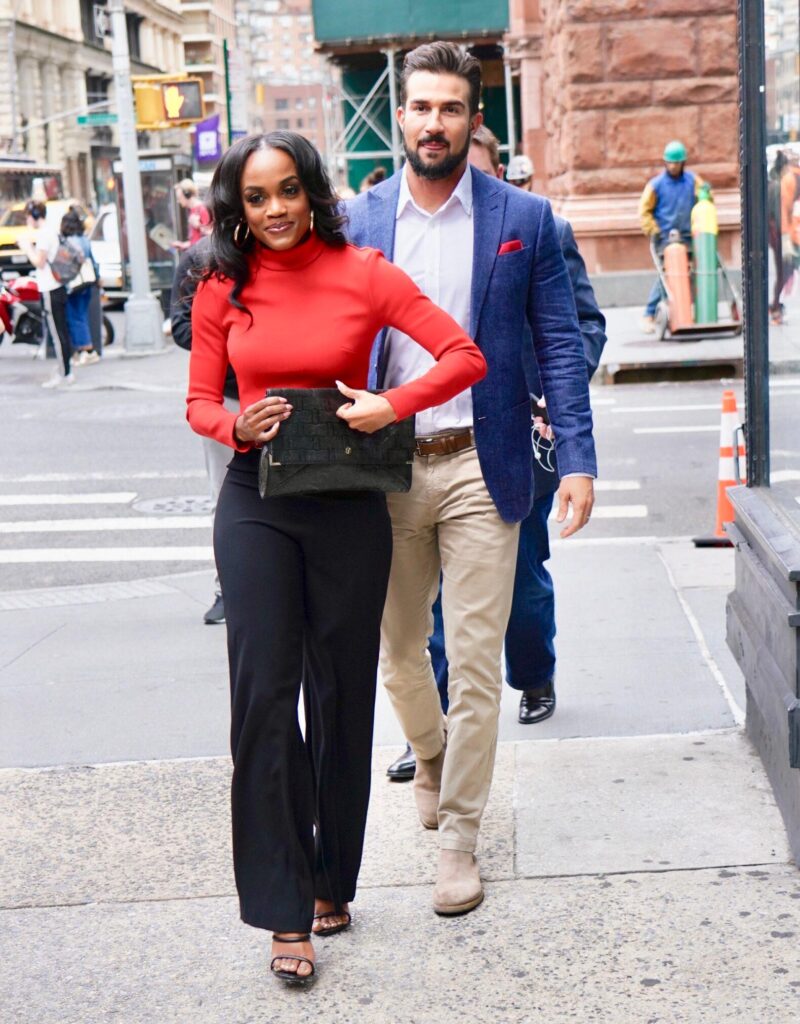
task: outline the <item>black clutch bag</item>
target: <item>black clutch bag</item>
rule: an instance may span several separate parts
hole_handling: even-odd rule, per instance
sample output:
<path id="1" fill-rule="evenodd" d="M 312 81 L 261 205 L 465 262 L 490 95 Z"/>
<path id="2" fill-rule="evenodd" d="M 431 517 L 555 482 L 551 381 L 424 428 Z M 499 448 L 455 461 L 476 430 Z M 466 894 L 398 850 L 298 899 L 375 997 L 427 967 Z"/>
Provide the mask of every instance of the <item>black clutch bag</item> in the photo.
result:
<path id="1" fill-rule="evenodd" d="M 284 389 L 268 389 L 267 396 L 283 396 L 293 408 L 291 416 L 282 422 L 276 438 L 262 449 L 259 466 L 259 491 L 262 498 L 337 492 L 379 491 L 384 492 L 405 492 L 410 490 L 415 441 L 413 416 L 389 425 L 371 434 L 355 431 L 336 415 L 336 410 L 348 400 L 336 389 Z"/>

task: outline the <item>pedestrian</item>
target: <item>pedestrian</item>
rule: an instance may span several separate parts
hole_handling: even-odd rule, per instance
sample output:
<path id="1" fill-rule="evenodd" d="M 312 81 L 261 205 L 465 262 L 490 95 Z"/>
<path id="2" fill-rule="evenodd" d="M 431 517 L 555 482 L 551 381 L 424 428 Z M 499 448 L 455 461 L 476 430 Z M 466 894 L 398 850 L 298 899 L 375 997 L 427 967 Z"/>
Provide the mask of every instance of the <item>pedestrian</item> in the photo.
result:
<path id="1" fill-rule="evenodd" d="M 364 177 L 359 187 L 359 192 L 363 192 L 377 184 L 385 180 L 387 176 L 387 172 L 385 167 L 378 165 Z"/>
<path id="2" fill-rule="evenodd" d="M 191 352 L 192 337 L 191 320 L 192 300 L 199 280 L 211 256 L 211 240 L 207 236 L 183 253 L 177 267 L 171 294 L 171 335 L 176 345 Z M 201 436 L 206 470 L 212 502 L 212 515 L 215 511 L 231 454 L 230 447 L 210 437 Z M 223 624 L 225 620 L 224 602 L 218 572 L 214 581 L 214 599 L 203 617 L 204 624 Z M 226 373 L 223 388 L 225 408 L 231 411 L 239 412 L 238 387 L 235 375 L 229 364 Z"/>
<path id="3" fill-rule="evenodd" d="M 395 536 L 392 567 L 382 628 L 381 673 L 396 713 L 417 757 L 414 797 L 422 825 L 439 829 L 439 864 L 432 908 L 441 915 L 467 912 L 482 902 L 483 891 L 474 851 L 493 772 L 501 683 L 500 661 L 512 600 L 520 523 L 530 512 L 533 494 L 531 462 L 531 401 L 523 366 L 523 353 L 532 343 L 553 425 L 561 473 L 558 520 L 563 523 L 571 504 L 574 517 L 561 536 L 573 535 L 590 518 L 596 469 L 586 367 L 569 279 L 548 203 L 467 166 L 472 135 L 483 120 L 479 110 L 481 84 L 480 63 L 453 43 L 439 41 L 417 47 L 406 56 L 401 77 L 402 105 L 397 114 L 407 160 L 404 170 L 350 202 L 350 232 L 356 244 L 376 246 L 405 270 L 474 337 L 488 363 L 487 377 L 467 391 L 417 417 L 417 453 L 411 492 L 387 496 Z M 400 330 L 390 330 L 380 340 L 373 358 L 373 380 L 380 386 L 397 387 L 423 367 Z M 426 647 L 441 569 L 445 636 L 450 664 L 450 707 L 444 720 Z"/>
<path id="4" fill-rule="evenodd" d="M 71 363 L 72 345 L 66 311 L 67 301 L 66 287 L 55 277 L 51 264 L 57 258 L 61 244 L 58 234 L 46 221 L 46 206 L 44 202 L 32 200 L 26 203 L 25 210 L 27 225 L 31 233 L 29 237 L 20 239 L 20 246 L 34 267 L 34 275 L 40 292 L 45 318 L 46 330 L 54 346 L 58 363 L 58 370 L 51 378 L 42 384 L 42 388 L 51 389 L 75 383 Z"/>
<path id="5" fill-rule="evenodd" d="M 529 157 L 523 154 L 518 154 L 509 161 L 506 177 L 509 182 L 526 191 L 532 191 L 533 164 Z"/>
<path id="6" fill-rule="evenodd" d="M 532 458 L 535 498 L 531 512 L 520 524 L 520 535 L 511 612 L 505 636 L 506 681 L 513 690 L 521 691 L 518 718 L 520 724 L 535 724 L 552 716 L 556 706 L 555 679 L 555 602 L 553 580 L 545 564 L 550 557 L 548 522 L 559 481 L 558 469 L 552 445 L 552 432 L 534 408 Z M 589 379 L 596 369 L 606 341 L 605 319 L 598 306 L 570 224 L 555 214 L 556 231 L 568 269 L 577 311 Z M 433 608 L 433 632 L 429 641 L 429 649 L 443 713 L 447 715 L 449 675 L 445 644 L 440 591 Z M 493 178 L 504 179 L 498 139 L 486 125 L 480 125 L 473 134 L 469 154 L 469 163 Z M 387 769 L 387 775 L 395 781 L 407 781 L 414 778 L 416 763 L 413 751 L 408 743 L 406 749 Z M 533 175 L 533 164 L 527 157 L 514 157 L 509 165 L 509 180 L 527 192 Z M 525 349 L 525 368 L 532 401 L 542 396 L 541 380 L 531 353 Z"/>
<path id="7" fill-rule="evenodd" d="M 212 255 L 193 302 L 188 417 L 193 429 L 235 449 L 214 516 L 214 549 L 225 601 L 232 697 L 232 813 L 234 870 L 244 922 L 274 932 L 271 968 L 283 980 L 306 980 L 314 971 L 310 933 L 327 936 L 348 927 L 360 863 L 368 801 L 380 621 L 391 559 L 391 531 L 383 493 L 359 492 L 261 499 L 258 489 L 259 448 L 270 441 L 293 411 L 284 397 L 263 395 L 267 387 L 339 388 L 346 400 L 336 413 L 355 430 L 369 433 L 459 393 L 486 372 L 484 358 L 465 332 L 376 251 L 347 245 L 338 203 L 318 151 L 298 133 L 279 131 L 242 138 L 227 151 L 215 171 L 209 195 L 213 216 Z M 365 390 L 373 338 L 387 323 L 412 336 L 439 361 L 418 379 L 376 396 Z M 237 375 L 242 412 L 224 409 L 224 379 L 229 362 Z M 296 719 L 301 680 L 313 721 L 311 744 L 304 742 Z"/>
<path id="8" fill-rule="evenodd" d="M 198 243 L 201 239 L 210 235 L 212 229 L 210 212 L 199 196 L 198 185 L 190 178 L 184 178 L 174 186 L 178 204 L 187 211 L 188 237 L 186 241 L 172 241 L 172 248 L 183 251 Z"/>
<path id="9" fill-rule="evenodd" d="M 700 189 L 705 183 L 699 175 L 686 169 L 687 151 L 682 141 L 674 140 L 666 144 L 663 154 L 665 170 L 649 180 L 642 193 L 639 204 L 639 213 L 642 230 L 655 244 L 659 258 L 668 242 L 671 231 L 677 230 L 685 244 L 690 248 L 692 243 L 691 226 L 691 212 L 699 196 Z M 659 302 L 664 298 L 659 278 L 654 283 L 650 293 L 641 326 L 644 333 L 653 334 L 656 330 L 655 315 Z"/>
<path id="10" fill-rule="evenodd" d="M 85 260 L 84 266 L 91 269 L 89 273 L 81 275 L 67 285 L 67 294 L 66 315 L 73 348 L 73 359 L 77 365 L 87 365 L 98 362 L 100 358 L 99 354 L 94 350 L 90 317 L 90 307 L 92 296 L 92 290 L 98 286 L 99 269 L 93 258 L 89 241 L 85 233 L 85 226 L 83 218 L 75 208 L 71 207 L 62 217 L 60 228 L 61 238 L 69 238 L 83 253 Z"/>

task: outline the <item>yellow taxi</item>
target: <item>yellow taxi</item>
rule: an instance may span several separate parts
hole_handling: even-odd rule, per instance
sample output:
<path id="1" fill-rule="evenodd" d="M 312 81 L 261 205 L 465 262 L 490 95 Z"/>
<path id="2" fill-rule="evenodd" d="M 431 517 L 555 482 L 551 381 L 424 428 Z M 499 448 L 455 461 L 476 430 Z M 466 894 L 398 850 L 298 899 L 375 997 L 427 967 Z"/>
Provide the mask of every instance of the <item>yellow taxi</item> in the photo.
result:
<path id="1" fill-rule="evenodd" d="M 26 202 L 16 202 L 7 208 L 0 217 L 0 279 L 8 279 L 29 273 L 32 268 L 28 258 L 19 246 L 19 239 L 29 232 L 25 210 Z M 54 199 L 46 201 L 46 223 L 58 231 L 61 220 L 70 207 L 75 206 L 85 219 L 87 235 L 91 229 L 94 220 L 85 209 L 81 202 L 73 199 Z"/>

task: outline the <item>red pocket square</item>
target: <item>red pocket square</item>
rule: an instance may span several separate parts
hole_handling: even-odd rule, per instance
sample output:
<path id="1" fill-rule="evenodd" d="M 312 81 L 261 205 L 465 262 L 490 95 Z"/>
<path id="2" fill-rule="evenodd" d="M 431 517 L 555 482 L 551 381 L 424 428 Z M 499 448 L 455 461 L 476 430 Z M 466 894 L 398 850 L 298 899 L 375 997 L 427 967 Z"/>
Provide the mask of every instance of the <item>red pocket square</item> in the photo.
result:
<path id="1" fill-rule="evenodd" d="M 498 256 L 504 254 L 522 250 L 524 246 L 520 240 L 515 239 L 502 243 L 498 251 Z"/>

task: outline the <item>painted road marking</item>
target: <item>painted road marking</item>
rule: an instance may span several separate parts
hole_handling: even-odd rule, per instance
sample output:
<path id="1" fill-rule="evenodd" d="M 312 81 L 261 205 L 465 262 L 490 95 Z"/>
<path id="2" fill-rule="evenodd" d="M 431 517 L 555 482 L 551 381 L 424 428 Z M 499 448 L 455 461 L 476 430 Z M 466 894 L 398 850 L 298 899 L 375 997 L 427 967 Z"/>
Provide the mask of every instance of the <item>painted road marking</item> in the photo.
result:
<path id="1" fill-rule="evenodd" d="M 800 470 L 787 469 L 773 471 L 770 475 L 770 482 L 774 484 L 793 481 L 800 480 Z"/>
<path id="2" fill-rule="evenodd" d="M 664 427 L 656 427 L 634 428 L 632 433 L 641 435 L 654 434 L 689 433 L 714 432 L 719 432 L 720 428 L 719 424 L 711 425 L 679 425 Z"/>
<path id="3" fill-rule="evenodd" d="M 108 492 L 106 493 L 24 494 L 14 494 L 0 495 L 0 506 L 53 505 L 94 504 L 128 504 L 137 497 L 137 492 Z"/>
<path id="4" fill-rule="evenodd" d="M 130 480 L 146 480 L 193 479 L 205 478 L 207 474 L 204 469 L 191 470 L 159 471 L 120 472 L 106 471 L 95 471 L 84 473 L 68 473 L 58 472 L 39 474 L 28 474 L 16 476 L 0 474 L 0 484 L 23 483 L 97 482 L 101 481 Z"/>
<path id="5" fill-rule="evenodd" d="M 644 518 L 648 517 L 648 507 L 645 505 L 620 505 L 616 506 L 608 505 L 594 505 L 591 515 L 592 519 L 621 519 Z M 557 512 L 555 505 L 550 517 L 553 520 Z"/>
<path id="6" fill-rule="evenodd" d="M 0 522 L 0 533 L 52 533 L 75 532 L 138 531 L 147 530 L 175 530 L 209 528 L 213 526 L 213 516 L 192 516 L 132 517 L 20 521 Z"/>
<path id="7" fill-rule="evenodd" d="M 65 563 L 78 563 L 163 562 L 213 562 L 213 549 L 209 546 L 188 547 L 97 548 L 65 548 L 0 550 L 0 564 Z"/>
<path id="8" fill-rule="evenodd" d="M 617 407 L 611 410 L 612 414 L 631 413 L 667 413 L 693 411 L 720 411 L 720 403 L 715 403 L 711 404 L 675 405 Z"/>
<path id="9" fill-rule="evenodd" d="M 635 491 L 641 489 L 641 483 L 636 480 L 605 480 L 599 479 L 594 481 L 594 490 L 598 492 L 608 492 Z"/>

